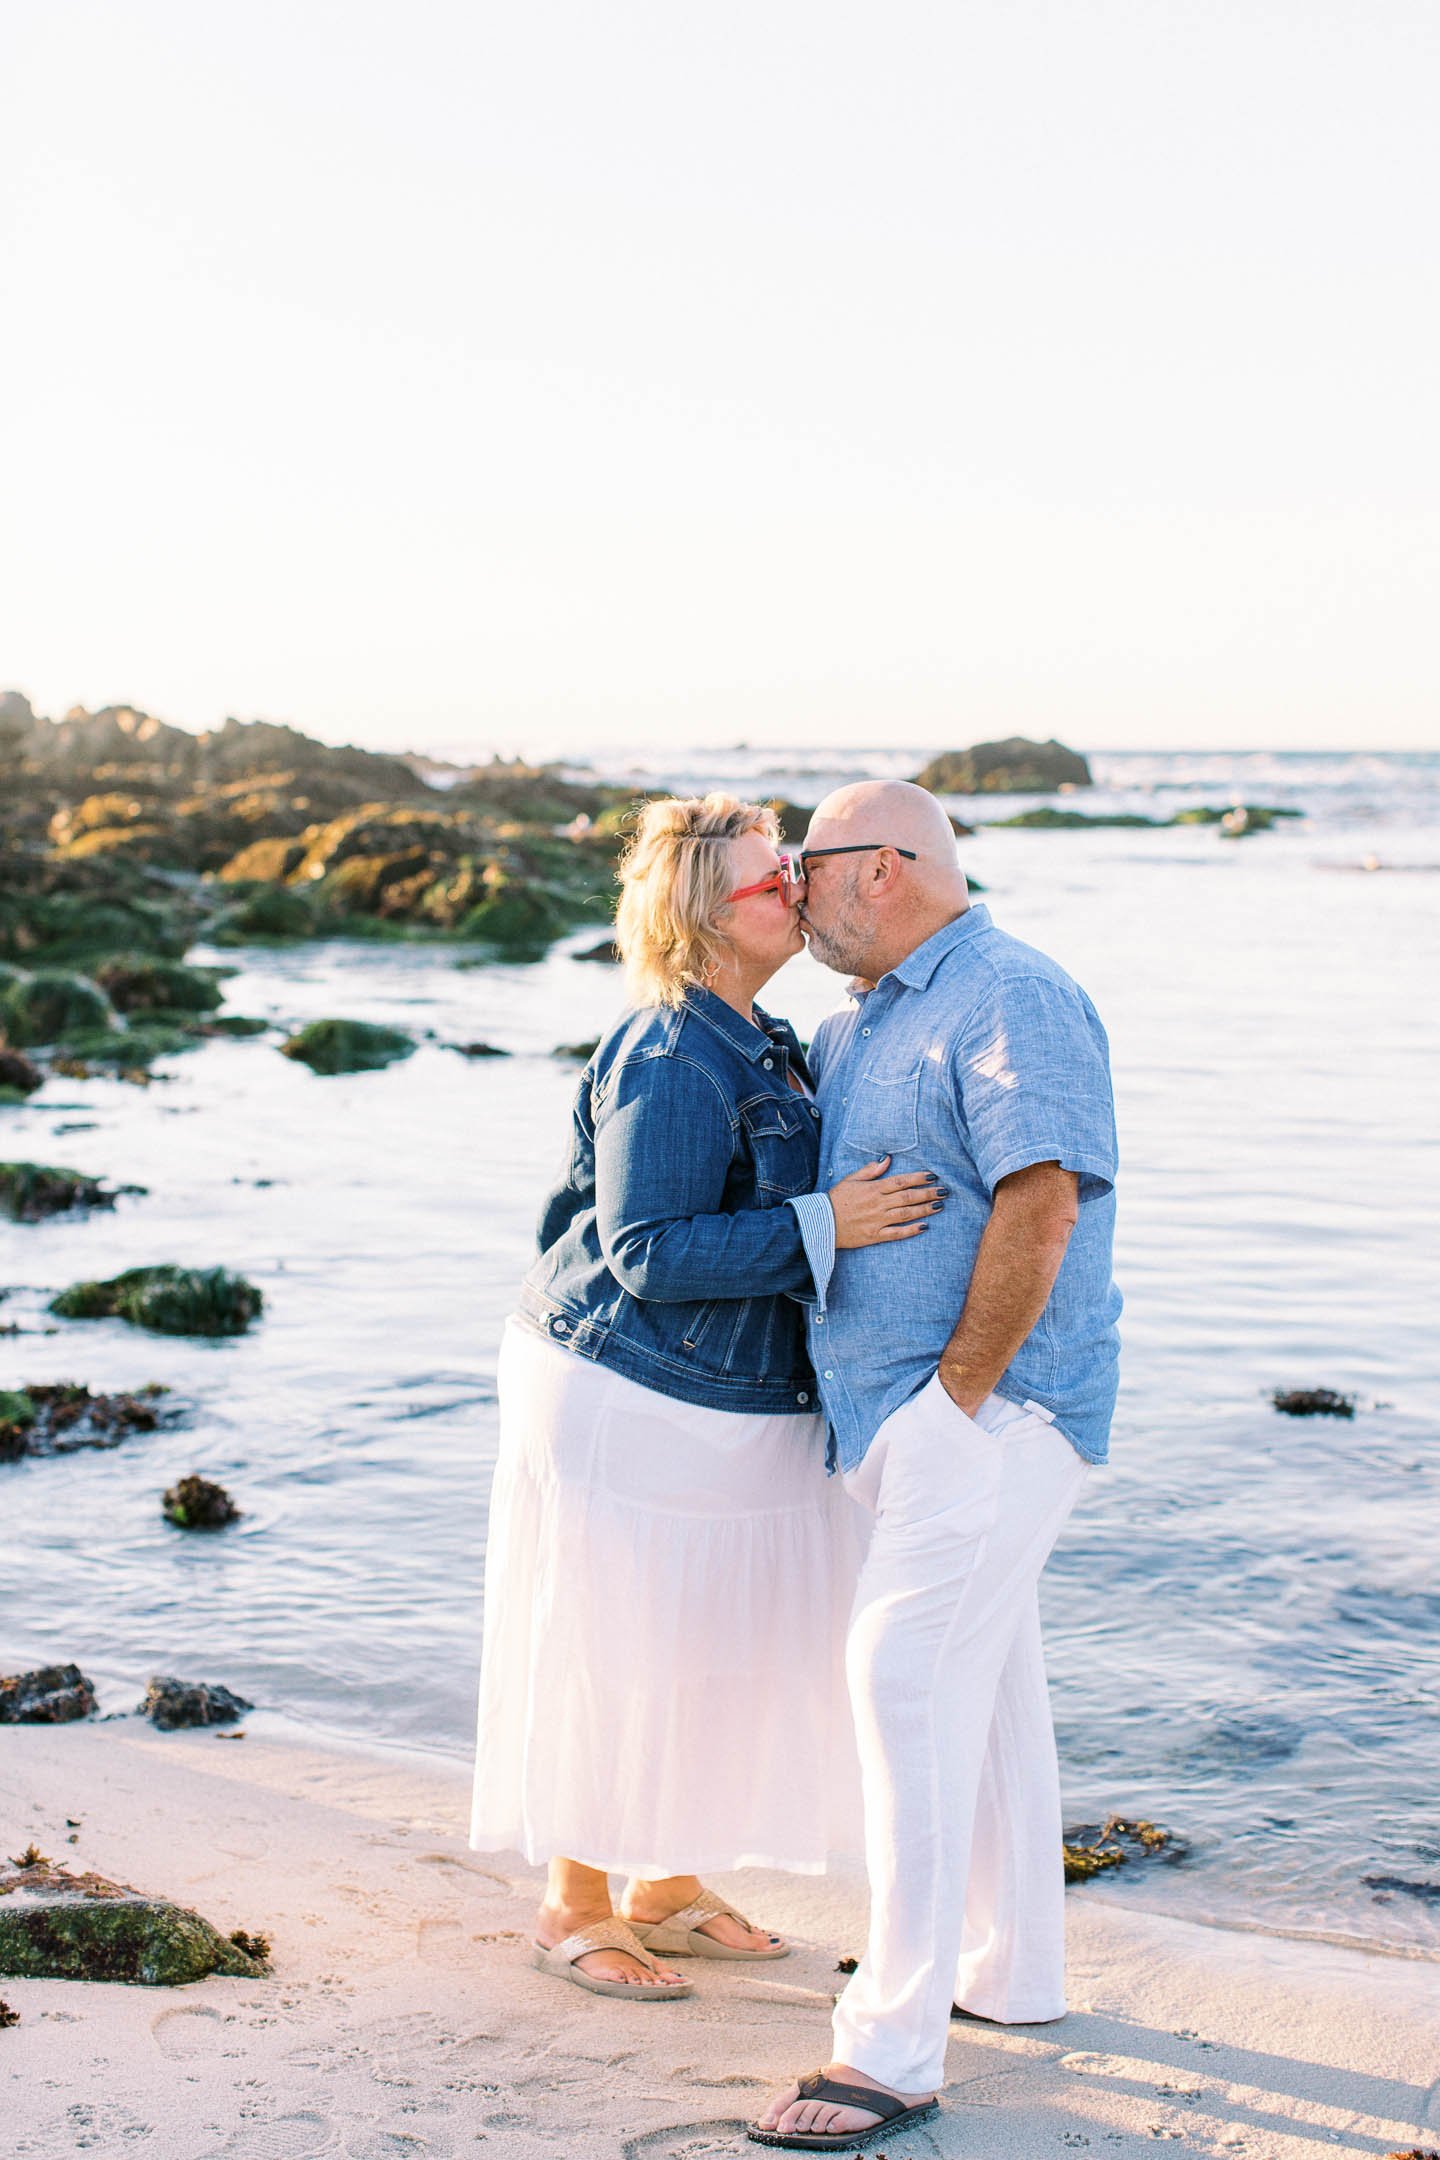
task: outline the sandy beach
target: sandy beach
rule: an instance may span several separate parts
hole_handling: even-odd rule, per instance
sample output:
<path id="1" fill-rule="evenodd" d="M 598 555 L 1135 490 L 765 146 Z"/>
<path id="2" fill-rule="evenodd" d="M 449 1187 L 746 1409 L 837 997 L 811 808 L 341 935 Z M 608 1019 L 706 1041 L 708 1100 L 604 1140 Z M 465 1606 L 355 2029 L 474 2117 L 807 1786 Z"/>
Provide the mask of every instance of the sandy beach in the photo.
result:
<path id="1" fill-rule="evenodd" d="M 770 2084 L 824 2059 L 837 1958 L 860 1946 L 864 1890 L 853 1880 L 742 1876 L 717 1885 L 796 1941 L 781 1967 L 696 1966 L 693 1999 L 641 2007 L 588 1996 L 533 1971 L 525 1953 L 535 1874 L 469 1853 L 463 1836 L 468 1783 L 458 1770 L 416 1755 L 328 1751 L 256 1716 L 240 1741 L 205 1732 L 164 1735 L 131 1718 L 89 1727 L 9 1729 L 0 1756 L 0 1814 L 7 1853 L 26 1845 L 199 1909 L 222 1929 L 265 1930 L 275 1946 L 270 1980 L 214 1979 L 179 1989 L 6 1979 L 0 1989 L 22 2021 L 0 2034 L 0 2087 L 14 2160 L 143 2150 L 158 2160 L 445 2160 L 486 2147 L 513 2160 L 564 2152 L 594 2160 L 697 2160 L 744 2149 L 740 2134 Z M 1033 2155 L 1092 2148 L 1120 2159 L 1165 2140 L 1187 2151 L 1287 2160 L 1340 2151 L 1374 2155 L 1440 2144 L 1440 1971 L 1435 1963 L 1125 1911 L 1075 1889 L 1069 1897 L 1069 2015 L 1051 2026 L 1007 2029 L 955 2022 L 940 2122 L 895 2142 L 897 2155 Z"/>

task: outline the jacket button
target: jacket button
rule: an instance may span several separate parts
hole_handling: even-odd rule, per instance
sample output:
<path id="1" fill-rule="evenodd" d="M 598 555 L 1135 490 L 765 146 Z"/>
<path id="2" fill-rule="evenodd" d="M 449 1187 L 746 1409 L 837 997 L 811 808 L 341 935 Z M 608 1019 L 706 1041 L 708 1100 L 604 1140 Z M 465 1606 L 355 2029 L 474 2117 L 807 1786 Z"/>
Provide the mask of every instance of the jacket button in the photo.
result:
<path id="1" fill-rule="evenodd" d="M 807 1404 L 810 1398 L 808 1392 L 800 1390 L 797 1394 L 797 1401 L 802 1405 Z"/>
<path id="2" fill-rule="evenodd" d="M 552 1323 L 553 1332 L 560 1336 L 568 1332 L 568 1323 L 562 1317 L 556 1317 Z"/>
<path id="3" fill-rule="evenodd" d="M 762 1061 L 763 1068 L 767 1070 L 773 1069 L 774 1060 L 770 1057 L 766 1057 Z"/>

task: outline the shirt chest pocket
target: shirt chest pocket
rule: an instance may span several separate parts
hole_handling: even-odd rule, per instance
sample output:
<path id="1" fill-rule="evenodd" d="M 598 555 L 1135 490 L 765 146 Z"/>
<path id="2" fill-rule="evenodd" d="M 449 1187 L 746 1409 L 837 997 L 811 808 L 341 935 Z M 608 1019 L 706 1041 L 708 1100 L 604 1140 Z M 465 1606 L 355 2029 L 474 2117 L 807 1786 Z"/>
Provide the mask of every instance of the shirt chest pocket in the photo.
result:
<path id="1" fill-rule="evenodd" d="M 860 1076 L 850 1090 L 848 1105 L 843 1112 L 842 1140 L 846 1147 L 872 1161 L 886 1155 L 899 1156 L 916 1153 L 919 1145 L 919 1099 L 923 1068 L 918 1063 L 911 1071 L 894 1075 L 881 1074 Z"/>
<path id="2" fill-rule="evenodd" d="M 753 1163 L 757 1193 L 761 1205 L 813 1190 L 818 1168 L 818 1121 L 807 1102 L 798 1096 L 789 1101 L 774 1097 L 766 1097 L 738 1106 L 747 1149 Z"/>

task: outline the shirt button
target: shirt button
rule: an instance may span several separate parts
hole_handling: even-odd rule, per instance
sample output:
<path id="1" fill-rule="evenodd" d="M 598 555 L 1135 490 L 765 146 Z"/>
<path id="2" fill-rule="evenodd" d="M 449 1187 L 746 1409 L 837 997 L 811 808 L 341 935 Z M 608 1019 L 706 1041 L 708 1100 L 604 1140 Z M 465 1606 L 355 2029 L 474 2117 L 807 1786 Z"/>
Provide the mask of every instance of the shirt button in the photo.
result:
<path id="1" fill-rule="evenodd" d="M 815 1316 L 814 1325 L 819 1326 L 825 1324 L 826 1316 L 822 1313 Z"/>
<path id="2" fill-rule="evenodd" d="M 867 1026 L 861 1029 L 862 1036 L 868 1037 L 872 1030 Z"/>
<path id="3" fill-rule="evenodd" d="M 797 1394 L 797 1401 L 802 1405 L 807 1404 L 810 1398 L 808 1392 L 800 1390 Z"/>
<path id="4" fill-rule="evenodd" d="M 553 1330 L 557 1335 L 564 1335 L 568 1330 L 568 1324 L 565 1319 L 558 1317 L 552 1322 Z"/>
<path id="5" fill-rule="evenodd" d="M 834 1374 L 832 1370 L 827 1370 L 822 1374 L 825 1379 L 830 1380 L 834 1378 Z"/>

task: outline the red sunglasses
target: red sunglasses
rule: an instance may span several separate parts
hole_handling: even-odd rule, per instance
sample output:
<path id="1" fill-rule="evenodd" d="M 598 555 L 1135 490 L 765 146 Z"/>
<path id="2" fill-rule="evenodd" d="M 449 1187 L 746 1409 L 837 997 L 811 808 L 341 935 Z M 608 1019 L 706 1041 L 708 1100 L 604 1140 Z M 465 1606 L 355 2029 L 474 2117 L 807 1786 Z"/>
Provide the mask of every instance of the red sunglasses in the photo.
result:
<path id="1" fill-rule="evenodd" d="M 774 892 L 784 897 L 788 892 L 798 889 L 805 881 L 803 873 L 794 858 L 784 857 L 779 867 L 764 879 L 738 889 L 727 896 L 727 904 L 758 894 Z"/>

